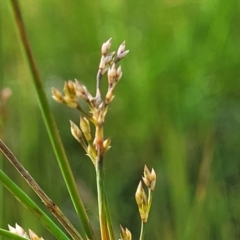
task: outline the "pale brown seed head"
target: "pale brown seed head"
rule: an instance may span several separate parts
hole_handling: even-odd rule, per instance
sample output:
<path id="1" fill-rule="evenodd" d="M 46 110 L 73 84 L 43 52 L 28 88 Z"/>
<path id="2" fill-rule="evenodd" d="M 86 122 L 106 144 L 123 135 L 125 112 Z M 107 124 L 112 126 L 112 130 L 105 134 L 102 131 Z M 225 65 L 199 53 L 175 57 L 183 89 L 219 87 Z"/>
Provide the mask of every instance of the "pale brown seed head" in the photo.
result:
<path id="1" fill-rule="evenodd" d="M 119 240 L 131 240 L 132 238 L 131 232 L 126 228 L 124 229 L 120 224 L 120 237 L 121 239 Z"/>
<path id="2" fill-rule="evenodd" d="M 44 239 L 37 236 L 35 232 L 33 232 L 30 228 L 29 231 L 29 236 L 31 240 L 44 240 Z"/>
<path id="3" fill-rule="evenodd" d="M 78 104 L 76 99 L 71 98 L 69 95 L 65 95 L 63 98 L 65 104 L 71 108 L 77 108 Z"/>
<path id="4" fill-rule="evenodd" d="M 108 80 L 109 86 L 113 86 L 112 85 L 116 80 L 117 76 L 117 72 L 115 63 L 111 64 L 113 65 L 108 69 Z"/>
<path id="5" fill-rule="evenodd" d="M 83 117 L 80 117 L 80 127 L 87 141 L 90 142 L 92 138 L 91 135 L 91 131 L 90 124 L 87 118 Z"/>
<path id="6" fill-rule="evenodd" d="M 122 69 L 120 65 L 117 70 L 117 74 L 116 79 L 118 81 L 121 79 L 122 75 Z"/>
<path id="7" fill-rule="evenodd" d="M 82 133 L 81 131 L 75 123 L 70 120 L 69 119 L 70 123 L 70 126 L 71 132 L 73 136 L 77 141 L 81 143 L 82 141 L 82 137 L 83 139 Z"/>
<path id="8" fill-rule="evenodd" d="M 110 49 L 111 45 L 112 38 L 108 39 L 107 41 L 102 44 L 101 53 L 102 55 L 106 55 L 107 51 Z"/>
<path id="9" fill-rule="evenodd" d="M 63 103 L 64 102 L 62 94 L 60 91 L 54 88 L 52 88 L 52 98 L 56 101 L 60 103 Z"/>
<path id="10" fill-rule="evenodd" d="M 117 56 L 120 60 L 121 59 L 125 57 L 129 52 L 131 50 L 127 50 L 123 52 Z"/>
<path id="11" fill-rule="evenodd" d="M 118 56 L 124 52 L 125 48 L 125 41 L 123 41 L 123 42 L 119 47 L 117 52 L 117 56 Z"/>
<path id="12" fill-rule="evenodd" d="M 108 151 L 111 147 L 110 145 L 111 143 L 111 139 L 109 138 L 105 140 L 104 140 L 103 144 L 104 150 L 104 152 Z"/>
<path id="13" fill-rule="evenodd" d="M 151 173 L 145 164 L 144 171 L 144 176 L 142 178 L 146 186 L 152 191 L 154 190 L 156 182 L 156 174 L 153 168 L 151 171 Z"/>

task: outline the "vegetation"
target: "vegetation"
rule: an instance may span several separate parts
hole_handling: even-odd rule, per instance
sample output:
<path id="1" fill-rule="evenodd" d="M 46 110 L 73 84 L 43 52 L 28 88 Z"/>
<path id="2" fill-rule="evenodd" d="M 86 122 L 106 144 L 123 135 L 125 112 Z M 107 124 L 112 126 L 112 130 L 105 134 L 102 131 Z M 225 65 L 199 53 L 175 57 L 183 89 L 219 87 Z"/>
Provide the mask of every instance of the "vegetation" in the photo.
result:
<path id="1" fill-rule="evenodd" d="M 238 1 L 182 1 L 178 0 L 149 2 L 140 0 L 137 5 L 135 1 L 49 1 L 33 1 L 26 0 L 20 2 L 22 11 L 30 41 L 53 115 L 56 119 L 58 128 L 76 181 L 94 230 L 99 229 L 98 223 L 97 194 L 92 162 L 88 161 L 84 151 L 69 131 L 69 119 L 76 123 L 79 121 L 79 114 L 54 102 L 51 98 L 51 86 L 61 89 L 65 80 L 77 78 L 88 87 L 90 92 L 95 92 L 95 79 L 100 54 L 99 50 L 103 42 L 110 37 L 114 39 L 112 48 L 117 49 L 124 37 L 131 53 L 121 64 L 124 70 L 123 78 L 117 88 L 117 95 L 109 109 L 107 118 L 106 135 L 111 137 L 113 143 L 111 150 L 106 153 L 105 172 L 105 187 L 108 194 L 109 211 L 114 223 L 114 232 L 118 233 L 119 224 L 130 229 L 134 240 L 138 237 L 140 221 L 134 195 L 145 164 L 155 169 L 159 181 L 154 192 L 154 199 L 146 231 L 148 239 L 180 240 L 197 239 L 240 239 L 239 176 L 240 137 L 239 131 L 240 86 L 239 81 L 239 33 L 240 9 Z M 80 226 L 62 177 L 43 122 L 31 75 L 13 19 L 10 1 L 2 1 L 0 11 L 0 89 L 10 87 L 12 94 L 6 103 L 2 101 L 0 128 L 1 137 L 39 184 L 62 210 L 78 230 Z M 38 220 L 24 208 L 6 191 L 2 188 L 0 208 L 0 227 L 7 228 L 7 224 L 14 225 L 16 221 L 25 229 L 31 228 L 45 239 L 53 239 L 49 232 L 39 224 Z M 1 167 L 48 215 L 42 203 L 2 156 Z M 106 78 L 102 83 L 103 89 L 107 89 Z"/>

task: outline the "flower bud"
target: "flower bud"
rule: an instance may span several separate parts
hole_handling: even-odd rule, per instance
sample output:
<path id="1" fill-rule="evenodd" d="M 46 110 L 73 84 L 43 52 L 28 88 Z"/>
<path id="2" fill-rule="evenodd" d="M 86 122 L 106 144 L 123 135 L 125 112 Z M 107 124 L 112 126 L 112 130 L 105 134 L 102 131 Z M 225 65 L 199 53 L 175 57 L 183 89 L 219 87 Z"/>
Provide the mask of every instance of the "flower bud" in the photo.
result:
<path id="1" fill-rule="evenodd" d="M 85 137 L 88 142 L 91 141 L 92 137 L 91 136 L 91 132 L 90 125 L 88 119 L 84 117 L 80 117 L 80 127 Z"/>
<path id="2" fill-rule="evenodd" d="M 125 48 L 125 41 L 123 41 L 123 42 L 119 47 L 117 52 L 117 56 L 118 56 L 124 52 Z"/>
<path id="3" fill-rule="evenodd" d="M 115 63 L 113 63 L 111 67 L 110 69 L 109 67 L 108 74 L 108 82 L 110 86 L 114 83 L 117 77 L 117 72 Z"/>
<path id="4" fill-rule="evenodd" d="M 54 88 L 52 88 L 52 98 L 56 101 L 60 103 L 63 103 L 64 102 L 62 94 L 60 91 Z"/>
<path id="5" fill-rule="evenodd" d="M 144 171 L 144 176 L 142 178 L 146 186 L 152 191 L 154 190 L 156 183 L 156 174 L 153 168 L 151 171 L 151 173 L 145 164 Z"/>
<path id="6" fill-rule="evenodd" d="M 107 51 L 110 49 L 111 45 L 112 38 L 108 39 L 106 42 L 105 41 L 102 45 L 101 51 L 102 55 L 106 55 Z"/>
<path id="7" fill-rule="evenodd" d="M 70 126 L 71 132 L 73 136 L 77 141 L 81 143 L 82 141 L 82 136 L 83 138 L 82 133 L 81 131 L 75 123 L 70 120 Z"/>
<path id="8" fill-rule="evenodd" d="M 109 138 L 105 140 L 104 140 L 103 144 L 104 150 L 105 152 L 109 150 L 111 148 L 110 143 L 111 145 L 111 139 Z"/>
<path id="9" fill-rule="evenodd" d="M 131 240 L 132 238 L 131 232 L 126 228 L 124 229 L 120 224 L 120 234 L 121 240 Z"/>
<path id="10" fill-rule="evenodd" d="M 117 70 L 117 74 L 116 78 L 118 82 L 121 78 L 122 76 L 122 70 L 120 65 Z"/>

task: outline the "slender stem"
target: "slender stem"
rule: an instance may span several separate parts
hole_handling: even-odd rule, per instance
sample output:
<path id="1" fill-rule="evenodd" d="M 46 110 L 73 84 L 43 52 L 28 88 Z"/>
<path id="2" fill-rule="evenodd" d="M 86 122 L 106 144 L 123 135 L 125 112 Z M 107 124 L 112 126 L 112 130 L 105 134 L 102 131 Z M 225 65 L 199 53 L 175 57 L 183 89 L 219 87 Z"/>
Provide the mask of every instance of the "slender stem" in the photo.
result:
<path id="1" fill-rule="evenodd" d="M 148 189 L 148 215 L 149 215 L 152 203 L 153 195 L 153 191 L 150 190 L 152 189 Z"/>
<path id="2" fill-rule="evenodd" d="M 49 136 L 50 140 L 59 164 L 63 177 L 68 189 L 69 193 L 74 205 L 76 211 L 81 221 L 83 227 L 86 234 L 89 239 L 94 240 L 95 238 L 89 219 L 80 196 L 67 158 L 55 121 L 50 109 L 43 87 L 39 72 L 33 55 L 27 35 L 21 13 L 19 5 L 17 0 L 11 0 L 13 10 L 15 19 L 16 26 L 17 26 L 24 49 L 32 75 L 34 84 L 37 94 L 42 114 Z"/>
<path id="3" fill-rule="evenodd" d="M 113 230 L 112 223 L 109 211 L 108 203 L 105 188 L 104 191 L 104 209 L 106 214 L 106 218 L 108 230 L 110 240 L 114 240 L 115 238 L 114 239 L 114 234 Z"/>
<path id="4" fill-rule="evenodd" d="M 57 219 L 66 230 L 73 238 L 74 239 L 83 239 L 81 236 L 66 217 L 65 216 L 58 207 L 46 194 L 35 181 L 28 172 L 21 164 L 14 155 L 3 142 L 0 138 L 0 149 L 5 156 L 11 163 L 16 169 L 24 179 L 35 192 L 50 211 Z"/>
<path id="5" fill-rule="evenodd" d="M 104 181 L 103 162 L 103 158 L 100 156 L 99 155 L 97 160 L 96 161 L 96 165 L 95 163 L 96 169 L 97 188 L 98 197 L 98 201 L 99 217 L 100 226 L 101 236 L 101 240 L 108 240 L 108 232 L 106 219 L 105 210 L 105 206 L 104 201 L 105 203 L 104 194 Z"/>
<path id="6" fill-rule="evenodd" d="M 96 87 L 97 91 L 100 90 L 101 84 L 102 73 L 102 69 L 99 69 L 97 73 L 96 80 Z M 99 93 L 96 93 L 96 97 L 97 95 Z"/>
<path id="7" fill-rule="evenodd" d="M 145 229 L 145 224 L 142 219 L 141 224 L 141 228 L 139 240 L 143 240 L 144 239 Z"/>
<path id="8" fill-rule="evenodd" d="M 22 191 L 8 176 L 0 169 L 0 180 L 7 189 L 11 192 L 13 196 L 39 219 L 39 221 L 57 238 L 55 239 L 64 240 L 69 240 L 69 239 L 65 234 L 38 206 L 35 202 Z"/>
<path id="9" fill-rule="evenodd" d="M 100 104 L 102 101 L 101 93 L 100 89 L 101 85 L 102 74 L 102 70 L 100 68 L 97 73 L 96 82 L 96 93 L 95 100 L 97 104 L 97 105 L 101 105 Z"/>

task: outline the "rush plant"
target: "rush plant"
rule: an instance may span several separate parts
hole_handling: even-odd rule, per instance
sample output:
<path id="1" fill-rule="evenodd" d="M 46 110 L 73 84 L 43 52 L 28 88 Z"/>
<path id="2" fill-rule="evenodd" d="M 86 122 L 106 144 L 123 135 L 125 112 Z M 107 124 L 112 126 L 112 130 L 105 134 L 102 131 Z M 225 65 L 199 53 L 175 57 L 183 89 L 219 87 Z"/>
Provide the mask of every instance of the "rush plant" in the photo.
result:
<path id="1" fill-rule="evenodd" d="M 116 52 L 109 52 L 111 45 L 112 38 L 103 43 L 101 49 L 101 56 L 96 78 L 96 90 L 95 95 L 91 94 L 83 83 L 76 80 L 69 80 L 64 83 L 63 93 L 52 87 L 52 96 L 54 100 L 71 108 L 79 112 L 79 122 L 75 123 L 70 120 L 70 129 L 73 136 L 80 144 L 90 159 L 95 170 L 98 201 L 98 210 L 100 230 L 101 236 L 96 236 L 90 222 L 84 206 L 70 167 L 70 163 L 67 158 L 52 114 L 48 104 L 46 96 L 42 86 L 40 75 L 29 43 L 20 10 L 17 0 L 11 0 L 16 24 L 18 28 L 23 46 L 33 78 L 34 83 L 43 117 L 59 165 L 77 214 L 84 230 L 84 237 L 78 232 L 57 205 L 49 198 L 2 140 L 0 140 L 0 148 L 2 152 L 41 199 L 45 205 L 59 222 L 68 234 L 54 224 L 50 218 L 46 216 L 44 212 L 0 169 L 0 179 L 5 187 L 25 206 L 34 214 L 38 217 L 41 223 L 58 239 L 72 239 L 76 240 L 87 239 L 94 240 L 96 239 L 109 240 L 119 239 L 115 237 L 109 212 L 106 191 L 104 184 L 104 170 L 105 154 L 111 147 L 111 139 L 105 137 L 104 133 L 105 121 L 109 106 L 113 102 L 115 89 L 123 75 L 121 66 L 117 66 L 122 59 L 129 53 L 129 50 L 125 50 L 125 41 L 121 44 Z M 152 202 L 152 197 L 156 182 L 156 173 L 152 168 L 151 172 L 145 165 L 142 179 L 139 183 L 135 195 L 136 202 L 138 207 L 141 221 L 141 226 L 139 240 L 144 239 L 144 234 L 145 226 L 147 222 Z M 15 227 L 9 226 L 9 231 L 0 228 L 0 235 L 13 237 L 17 239 L 44 239 L 38 237 L 31 229 L 28 233 L 18 225 L 16 223 Z M 129 229 L 120 227 L 120 240 L 132 240 L 132 235 Z M 106 94 L 103 95 L 100 84 L 106 74 L 108 83 Z M 148 193 L 145 192 L 144 188 L 148 189 Z M 87 105 L 86 109 L 83 107 Z"/>

